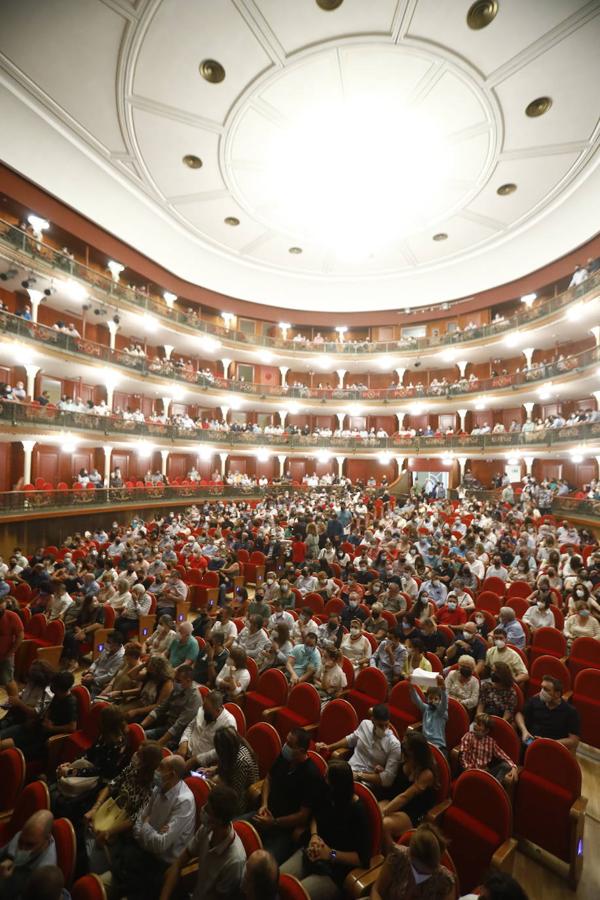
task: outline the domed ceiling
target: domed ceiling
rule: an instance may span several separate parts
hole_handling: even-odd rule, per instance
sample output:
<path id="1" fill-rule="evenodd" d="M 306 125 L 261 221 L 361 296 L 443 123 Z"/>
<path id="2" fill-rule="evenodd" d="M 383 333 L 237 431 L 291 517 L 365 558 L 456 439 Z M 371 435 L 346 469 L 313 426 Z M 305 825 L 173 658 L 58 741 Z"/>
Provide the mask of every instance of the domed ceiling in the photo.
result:
<path id="1" fill-rule="evenodd" d="M 411 307 L 467 295 L 523 275 L 574 248 L 599 230 L 600 3 L 577 0 L 450 0 L 81 0 L 13 0 L 2 5 L 0 99 L 3 116 L 0 156 L 5 162 L 181 277 L 221 292 L 290 309 L 351 311 Z"/>

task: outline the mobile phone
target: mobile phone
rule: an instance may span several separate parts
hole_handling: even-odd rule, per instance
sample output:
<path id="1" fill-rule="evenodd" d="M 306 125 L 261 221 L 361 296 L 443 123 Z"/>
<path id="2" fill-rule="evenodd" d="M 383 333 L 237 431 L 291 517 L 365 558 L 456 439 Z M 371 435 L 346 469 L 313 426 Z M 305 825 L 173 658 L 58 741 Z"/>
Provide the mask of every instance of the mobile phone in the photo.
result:
<path id="1" fill-rule="evenodd" d="M 189 774 L 193 777 L 201 778 L 205 780 L 207 776 L 203 772 L 193 771 Z"/>

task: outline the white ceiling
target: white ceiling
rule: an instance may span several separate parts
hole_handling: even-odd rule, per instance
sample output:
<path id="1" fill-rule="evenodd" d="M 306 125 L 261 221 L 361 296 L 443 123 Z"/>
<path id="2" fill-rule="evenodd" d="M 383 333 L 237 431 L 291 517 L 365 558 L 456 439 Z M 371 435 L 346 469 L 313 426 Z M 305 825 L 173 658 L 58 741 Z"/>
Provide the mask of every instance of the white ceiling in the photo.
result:
<path id="1" fill-rule="evenodd" d="M 467 295 L 523 275 L 577 246 L 599 230 L 600 2 L 579 0 L 500 0 L 498 14 L 488 27 L 474 32 L 465 23 L 470 3 L 462 0 L 345 0 L 335 12 L 323 12 L 313 0 L 131 0 L 4 0 L 0 33 L 1 159 L 182 278 L 226 294 L 293 309 L 350 311 L 414 306 Z M 216 58 L 227 71 L 223 82 L 211 85 L 199 75 L 200 62 Z M 541 118 L 527 118 L 524 107 L 539 96 L 550 96 L 553 107 Z M 185 154 L 199 155 L 204 165 L 194 171 L 181 163 Z M 517 184 L 516 193 L 498 197 L 497 188 L 508 181 Z M 238 228 L 224 224 L 228 215 L 240 219 Z M 432 241 L 436 232 L 448 233 L 448 240 Z"/>

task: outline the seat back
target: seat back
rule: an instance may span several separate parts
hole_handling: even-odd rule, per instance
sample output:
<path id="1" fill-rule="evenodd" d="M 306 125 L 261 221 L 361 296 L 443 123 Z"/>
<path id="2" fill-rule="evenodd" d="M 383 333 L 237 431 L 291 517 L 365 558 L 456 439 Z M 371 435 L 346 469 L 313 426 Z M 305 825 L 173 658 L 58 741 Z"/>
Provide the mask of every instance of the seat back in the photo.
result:
<path id="1" fill-rule="evenodd" d="M 18 798 L 21 793 L 25 779 L 26 765 L 23 753 L 18 748 L 11 748 L 0 752 L 0 813 L 14 810 Z"/>
<path id="2" fill-rule="evenodd" d="M 513 606 L 509 601 L 516 598 L 521 598 L 526 599 L 532 592 L 531 586 L 525 582 L 520 581 L 511 583 L 506 593 L 507 605 Z"/>
<path id="3" fill-rule="evenodd" d="M 489 590 L 482 590 L 477 596 L 475 602 L 476 608 L 490 613 L 494 616 L 498 616 L 502 603 L 501 597 Z"/>
<path id="4" fill-rule="evenodd" d="M 316 767 L 321 777 L 324 778 L 327 772 L 328 765 L 323 756 L 317 752 L 313 750 L 308 750 L 308 758 L 312 760 Z"/>
<path id="5" fill-rule="evenodd" d="M 440 860 L 441 865 L 450 871 L 455 877 L 456 881 L 454 898 L 458 898 L 458 881 L 456 869 L 454 862 L 448 850 L 445 850 Z M 409 846 L 412 837 L 416 829 L 410 829 L 402 835 L 396 840 L 396 844 L 402 846 Z"/>
<path id="6" fill-rule="evenodd" d="M 51 645 L 54 646 L 62 645 L 64 641 L 65 628 L 64 623 L 60 620 L 55 620 L 47 624 L 43 638 L 46 641 Z"/>
<path id="7" fill-rule="evenodd" d="M 47 620 L 43 613 L 37 613 L 31 617 L 28 626 L 27 633 L 27 637 L 32 638 L 43 639 L 47 625 Z"/>
<path id="8" fill-rule="evenodd" d="M 102 711 L 108 704 L 103 701 L 94 701 L 91 705 L 87 714 L 84 719 L 82 730 L 88 741 L 94 743 L 99 735 L 100 727 L 100 722 Z"/>
<path id="9" fill-rule="evenodd" d="M 462 892 L 468 892 L 481 883 L 496 850 L 510 836 L 512 823 L 510 804 L 506 793 L 492 775 L 484 771 L 470 770 L 461 774 L 454 784 L 452 804 L 445 813 L 442 826 L 444 833 L 449 840 Z"/>
<path id="10" fill-rule="evenodd" d="M 383 821 L 380 807 L 374 795 L 369 788 L 359 782 L 355 781 L 354 788 L 355 795 L 359 797 L 364 804 L 367 814 L 369 825 L 370 844 L 369 855 L 371 859 L 380 854 L 383 834 Z"/>
<path id="11" fill-rule="evenodd" d="M 233 826 L 234 830 L 242 842 L 247 858 L 254 852 L 263 848 L 262 841 L 257 831 L 251 823 L 240 819 L 233 822 Z"/>
<path id="12" fill-rule="evenodd" d="M 130 758 L 135 753 L 146 739 L 144 730 L 139 723 L 131 723 L 127 725 L 127 745 Z"/>
<path id="13" fill-rule="evenodd" d="M 514 827 L 515 835 L 530 841 L 563 861 L 569 861 L 571 852 L 570 808 L 581 793 L 582 775 L 579 763 L 566 747 L 556 741 L 543 738 L 539 738 L 528 747 L 516 789 L 514 803 Z"/>
<path id="14" fill-rule="evenodd" d="M 397 731 L 400 738 L 402 738 L 408 726 L 420 720 L 420 712 L 412 701 L 412 686 L 408 681 L 404 680 L 396 684 L 392 689 L 389 696 L 388 701 L 390 712 L 390 719 Z"/>
<path id="15" fill-rule="evenodd" d="M 600 750 L 600 669 L 584 669 L 578 673 L 575 679 L 572 700 L 581 720 L 580 737 L 582 741 Z"/>
<path id="16" fill-rule="evenodd" d="M 302 683 L 294 686 L 291 690 L 287 705 L 293 712 L 304 717 L 311 723 L 318 722 L 320 717 L 320 698 L 318 692 L 312 685 L 306 683 Z"/>
<path id="17" fill-rule="evenodd" d="M 459 744 L 461 739 L 469 728 L 470 722 L 469 715 L 464 706 L 458 701 L 453 698 L 449 698 L 448 703 L 448 718 L 445 731 L 446 739 L 446 746 L 449 751 Z"/>
<path id="18" fill-rule="evenodd" d="M 502 579 L 496 576 L 487 576 L 482 583 L 482 591 L 490 591 L 498 595 L 500 598 L 504 596 L 506 589 L 506 584 Z"/>
<path id="19" fill-rule="evenodd" d="M 571 688 L 571 677 L 567 666 L 559 659 L 553 656 L 546 655 L 536 657 L 530 667 L 530 678 L 527 684 L 527 695 L 530 697 L 539 692 L 542 680 L 545 676 L 549 676 L 559 679 L 563 686 L 563 691 L 570 692 Z"/>
<path id="20" fill-rule="evenodd" d="M 567 643 L 564 634 L 556 628 L 550 627 L 541 627 L 534 632 L 532 639 L 530 650 L 530 656 L 533 662 L 537 656 L 548 655 L 560 658 L 567 655 Z"/>
<path id="21" fill-rule="evenodd" d="M 355 731 L 358 726 L 358 717 L 354 708 L 348 701 L 340 698 L 333 700 L 326 704 L 321 714 L 319 729 L 319 741 L 328 744 L 335 743 Z"/>
<path id="22" fill-rule="evenodd" d="M 280 900 L 310 900 L 309 895 L 299 880 L 293 876 L 281 872 L 279 879 L 278 892 Z"/>
<path id="23" fill-rule="evenodd" d="M 196 816 L 196 827 L 200 826 L 200 814 L 202 809 L 205 804 L 211 789 L 210 782 L 203 778 L 196 776 L 191 776 L 185 779 L 185 783 L 191 791 L 194 796 Z"/>
<path id="24" fill-rule="evenodd" d="M 364 694 L 372 700 L 372 706 L 384 702 L 388 693 L 388 683 L 384 674 L 378 669 L 372 666 L 367 666 L 360 671 L 354 682 L 354 690 Z"/>
<path id="25" fill-rule="evenodd" d="M 438 786 L 435 798 L 435 805 L 447 799 L 450 793 L 451 783 L 451 774 L 449 765 L 447 760 L 443 753 L 433 744 L 428 744 L 437 767 L 438 779 Z"/>
<path id="26" fill-rule="evenodd" d="M 236 728 L 241 737 L 245 737 L 246 733 L 246 719 L 244 713 L 240 707 L 240 706 L 233 702 L 226 702 L 223 707 L 233 715 L 236 721 Z"/>
<path id="27" fill-rule="evenodd" d="M 323 598 L 320 593 L 310 592 L 305 595 L 302 601 L 303 606 L 310 608 L 313 614 L 324 614 L 325 606 Z"/>
<path id="28" fill-rule="evenodd" d="M 258 764 L 260 777 L 264 778 L 281 752 L 281 740 L 279 734 L 273 726 L 265 722 L 260 722 L 250 727 L 247 732 L 246 739 L 254 751 Z"/>
<path id="29" fill-rule="evenodd" d="M 202 586 L 210 588 L 219 587 L 219 577 L 217 572 L 213 571 L 205 571 L 203 575 L 202 582 Z"/>
<path id="30" fill-rule="evenodd" d="M 497 716 L 491 716 L 491 735 L 501 748 L 513 761 L 517 765 L 520 759 L 521 745 L 519 738 L 515 730 L 509 722 L 502 718 Z"/>
<path id="31" fill-rule="evenodd" d="M 528 602 L 522 596 L 509 596 L 506 601 L 506 605 L 514 610 L 517 618 L 521 619 L 529 608 Z M 516 583 L 511 587 L 516 587 L 521 583 Z"/>
<path id="32" fill-rule="evenodd" d="M 106 900 L 106 892 L 101 878 L 95 874 L 88 874 L 78 879 L 74 884 L 70 893 L 72 900 Z"/>
<path id="33" fill-rule="evenodd" d="M 76 700 L 77 704 L 77 724 L 79 729 L 82 728 L 90 709 L 91 703 L 90 693 L 86 687 L 82 685 L 77 685 L 72 688 L 72 693 Z"/>
<path id="34" fill-rule="evenodd" d="M 581 671 L 588 668 L 600 669 L 600 641 L 590 637 L 581 637 L 576 639 L 572 643 L 568 661 L 568 666 L 573 679 Z"/>
<path id="35" fill-rule="evenodd" d="M 66 887 L 68 888 L 72 881 L 74 873 L 76 860 L 76 838 L 74 829 L 70 820 L 65 818 L 59 818 L 54 820 L 52 828 L 52 833 L 55 842 L 57 861 L 57 865 L 62 871 Z"/>

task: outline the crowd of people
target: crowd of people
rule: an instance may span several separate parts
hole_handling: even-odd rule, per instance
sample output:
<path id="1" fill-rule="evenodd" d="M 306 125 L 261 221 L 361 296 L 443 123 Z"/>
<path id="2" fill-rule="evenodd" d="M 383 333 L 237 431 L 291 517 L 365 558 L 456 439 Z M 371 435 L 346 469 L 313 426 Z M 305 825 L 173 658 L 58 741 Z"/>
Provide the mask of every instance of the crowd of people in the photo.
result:
<path id="1" fill-rule="evenodd" d="M 558 741 L 574 754 L 579 741 L 578 711 L 563 699 L 563 684 L 554 676 L 543 676 L 541 689 L 520 706 L 518 699 L 530 676 L 522 653 L 538 627 L 560 627 L 570 644 L 583 635 L 600 641 L 600 552 L 589 532 L 543 519 L 535 484 L 521 493 L 516 504 L 469 499 L 457 504 L 429 499 L 414 491 L 400 506 L 347 484 L 337 500 L 322 492 L 266 496 L 259 503 L 208 503 L 146 522 L 138 515 L 127 525 L 72 535 L 59 550 L 36 547 L 29 557 L 18 547 L 7 561 L 0 560 L 0 679 L 9 697 L 0 727 L 0 751 L 16 745 L 31 763 L 41 764 L 51 787 L 52 811 L 29 822 L 0 855 L 12 861 L 5 896 L 24 897 L 38 867 L 52 866 L 51 815 L 68 815 L 78 836 L 78 870 L 99 873 L 111 896 L 170 898 L 181 890 L 181 873 L 192 859 L 198 858 L 196 897 L 252 896 L 253 860 L 247 859 L 232 823 L 241 816 L 253 822 L 263 842 L 259 865 L 276 896 L 278 871 L 299 877 L 311 898 L 336 898 L 350 869 L 369 865 L 368 813 L 353 787 L 357 781 L 368 786 L 380 802 L 386 858 L 372 895 L 387 900 L 408 896 L 446 899 L 454 895 L 455 875 L 442 865 L 445 837 L 426 820 L 435 798 L 440 769 L 432 748 L 449 759 L 445 730 L 449 697 L 463 705 L 472 723 L 456 748 L 458 771 L 486 770 L 509 791 L 518 778 L 518 765 L 492 737 L 492 717 L 500 716 L 513 726 L 524 748 L 541 736 Z M 293 727 L 260 789 L 256 753 L 240 734 L 227 702 L 242 704 L 251 679 L 249 659 L 258 673 L 279 668 L 292 686 L 305 682 L 315 686 L 323 707 L 342 695 L 350 675 L 372 666 L 383 672 L 390 688 L 408 680 L 422 729 L 397 737 L 386 703 L 378 704 L 354 731 L 334 745 L 316 744 L 316 750 L 331 758 L 324 781 L 309 753 L 311 733 Z M 29 612 L 65 623 L 61 670 L 34 660 L 21 687 L 14 681 L 14 660 L 23 636 L 22 609 L 13 592 L 20 585 L 30 586 Z M 76 763 L 48 769 L 47 738 L 77 730 L 74 672 L 93 698 L 104 700 L 97 739 Z M 485 579 L 493 576 L 508 585 L 525 582 L 527 609 L 520 617 L 507 602 L 495 617 L 477 608 L 477 592 Z M 218 573 L 218 603 L 188 615 L 177 615 L 189 592 L 188 573 L 195 568 Z M 241 550 L 265 553 L 265 577 L 251 593 L 239 583 Z M 193 774 L 212 784 L 197 830 L 194 795 L 185 780 Z M 87 659 L 94 632 L 104 625 L 109 606 L 115 621 L 98 658 Z M 481 896 L 522 898 L 526 895 L 513 881 L 496 888 L 493 875 Z M 126 733 L 130 723 L 141 725 L 147 741 L 128 759 Z M 140 642 L 138 623 L 154 609 L 156 628 Z M 316 616 L 308 595 L 321 597 L 326 614 Z M 416 829 L 407 847 L 395 842 L 411 828 Z"/>

